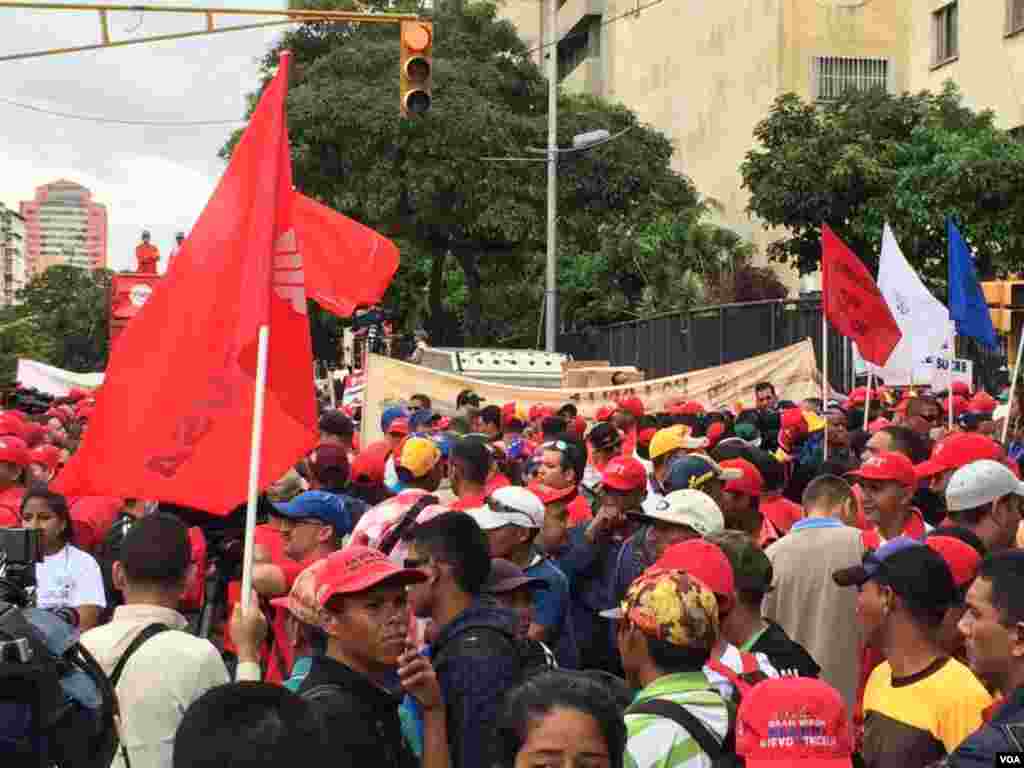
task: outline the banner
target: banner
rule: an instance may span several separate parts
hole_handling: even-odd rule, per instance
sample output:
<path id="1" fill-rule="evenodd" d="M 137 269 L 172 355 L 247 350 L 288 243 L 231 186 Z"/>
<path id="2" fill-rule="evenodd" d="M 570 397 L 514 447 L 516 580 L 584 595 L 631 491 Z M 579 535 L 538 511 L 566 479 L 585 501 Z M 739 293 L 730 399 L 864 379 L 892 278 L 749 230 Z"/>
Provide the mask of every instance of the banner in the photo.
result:
<path id="1" fill-rule="evenodd" d="M 876 375 L 880 375 L 885 384 L 891 386 L 929 386 L 936 391 L 946 390 L 949 384 L 947 371 L 949 364 L 949 358 L 929 356 L 914 365 L 912 373 L 904 372 L 902 373 L 875 369 Z M 973 362 L 968 359 L 953 359 L 953 382 L 962 381 L 973 389 Z M 865 362 L 854 347 L 854 376 L 866 376 L 872 366 Z"/>
<path id="2" fill-rule="evenodd" d="M 58 397 L 67 396 L 72 388 L 80 388 L 93 389 L 100 386 L 104 378 L 104 373 L 76 373 L 27 359 L 19 359 L 17 365 L 17 373 L 16 380 L 24 387 L 37 389 L 42 392 Z"/>
<path id="3" fill-rule="evenodd" d="M 739 400 L 754 407 L 754 385 L 761 381 L 771 381 L 781 397 L 798 402 L 807 397 L 821 397 L 820 375 L 811 341 L 806 339 L 783 349 L 724 365 L 621 386 L 586 389 L 526 388 L 491 383 L 442 372 L 376 355 L 367 355 L 362 431 L 363 446 L 380 438 L 380 414 L 387 407 L 406 404 L 409 397 L 421 392 L 431 398 L 434 410 L 447 415 L 455 414 L 455 401 L 459 392 L 470 388 L 491 404 L 517 403 L 527 407 L 536 404 L 558 407 L 567 402 L 575 403 L 581 415 L 593 419 L 600 407 L 612 405 L 621 398 L 636 396 L 642 399 L 649 410 L 659 411 L 680 400 L 696 400 L 708 406 L 732 405 Z"/>

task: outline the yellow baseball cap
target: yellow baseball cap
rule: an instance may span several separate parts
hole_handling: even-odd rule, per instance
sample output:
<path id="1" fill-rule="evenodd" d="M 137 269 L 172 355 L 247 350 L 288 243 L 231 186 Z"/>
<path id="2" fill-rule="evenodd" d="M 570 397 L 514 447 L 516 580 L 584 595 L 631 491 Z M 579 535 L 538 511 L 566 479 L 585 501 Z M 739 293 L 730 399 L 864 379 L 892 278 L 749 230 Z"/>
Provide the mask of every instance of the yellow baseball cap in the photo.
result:
<path id="1" fill-rule="evenodd" d="M 653 460 L 671 451 L 679 449 L 694 450 L 707 447 L 709 441 L 705 438 L 697 438 L 691 437 L 689 428 L 684 424 L 658 430 L 652 438 L 648 448 L 649 459 Z"/>
<path id="2" fill-rule="evenodd" d="M 434 468 L 441 459 L 441 452 L 437 445 L 431 439 L 420 437 L 413 437 L 405 440 L 396 466 L 406 469 L 414 478 L 424 477 Z"/>

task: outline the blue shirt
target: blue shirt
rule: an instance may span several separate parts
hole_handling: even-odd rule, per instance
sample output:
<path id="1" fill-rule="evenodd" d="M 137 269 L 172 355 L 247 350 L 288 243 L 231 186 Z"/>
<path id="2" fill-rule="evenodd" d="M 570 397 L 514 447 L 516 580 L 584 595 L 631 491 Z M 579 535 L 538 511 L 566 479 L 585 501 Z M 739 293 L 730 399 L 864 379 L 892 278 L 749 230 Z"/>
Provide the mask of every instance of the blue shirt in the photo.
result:
<path id="1" fill-rule="evenodd" d="M 547 643 L 554 651 L 559 666 L 564 669 L 577 669 L 579 665 L 578 652 L 570 608 L 569 583 L 565 575 L 551 559 L 538 554 L 524 571 L 528 577 L 542 579 L 548 585 L 548 589 L 537 589 L 533 593 L 534 622 L 547 630 Z"/>
<path id="2" fill-rule="evenodd" d="M 842 527 L 846 527 L 844 523 L 837 519 L 829 517 L 808 517 L 800 520 L 794 523 L 790 531 L 791 533 L 806 529 L 835 528 Z"/>

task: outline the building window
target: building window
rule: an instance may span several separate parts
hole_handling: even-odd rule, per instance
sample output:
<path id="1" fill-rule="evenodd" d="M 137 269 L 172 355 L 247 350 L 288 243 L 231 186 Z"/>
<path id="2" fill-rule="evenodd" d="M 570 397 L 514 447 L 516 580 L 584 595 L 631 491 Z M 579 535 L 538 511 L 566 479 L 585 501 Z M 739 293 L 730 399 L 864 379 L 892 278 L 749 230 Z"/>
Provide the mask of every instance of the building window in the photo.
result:
<path id="1" fill-rule="evenodd" d="M 1006 18 L 1006 34 L 1011 35 L 1024 30 L 1024 0 L 1006 0 L 1007 7 Z"/>
<path id="2" fill-rule="evenodd" d="M 877 88 L 889 91 L 889 71 L 887 59 L 850 58 L 846 57 L 814 57 L 814 86 L 812 90 L 817 101 L 828 101 L 839 99 L 847 89 L 866 90 Z"/>
<path id="3" fill-rule="evenodd" d="M 932 13 L 932 27 L 933 49 L 932 66 L 939 66 L 957 58 L 959 54 L 958 29 L 958 2 L 953 2 Z"/>

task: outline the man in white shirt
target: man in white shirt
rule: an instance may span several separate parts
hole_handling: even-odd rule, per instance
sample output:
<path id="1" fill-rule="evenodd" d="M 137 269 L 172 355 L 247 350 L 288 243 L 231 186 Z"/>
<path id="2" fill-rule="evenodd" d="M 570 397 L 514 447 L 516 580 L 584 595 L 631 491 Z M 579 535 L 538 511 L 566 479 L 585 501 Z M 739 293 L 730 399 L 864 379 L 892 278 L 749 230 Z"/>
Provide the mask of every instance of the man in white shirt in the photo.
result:
<path id="1" fill-rule="evenodd" d="M 229 675 L 218 650 L 209 641 L 184 632 L 188 622 L 177 610 L 191 570 L 190 546 L 185 525 L 174 516 L 159 513 L 139 519 L 131 528 L 123 541 L 120 559 L 113 566 L 113 583 L 124 594 L 125 604 L 116 608 L 111 622 L 82 634 L 81 641 L 109 677 L 114 675 L 123 657 L 132 649 L 114 685 L 119 703 L 121 744 L 113 766 L 123 768 L 126 752 L 132 768 L 172 768 L 174 734 L 185 710 L 208 689 L 229 682 Z M 232 622 L 233 637 L 238 647 L 239 679 L 259 680 L 259 646 L 267 626 L 255 610 L 246 617 L 249 625 L 243 628 L 239 613 Z M 136 644 L 141 634 L 155 624 L 164 629 Z"/>

